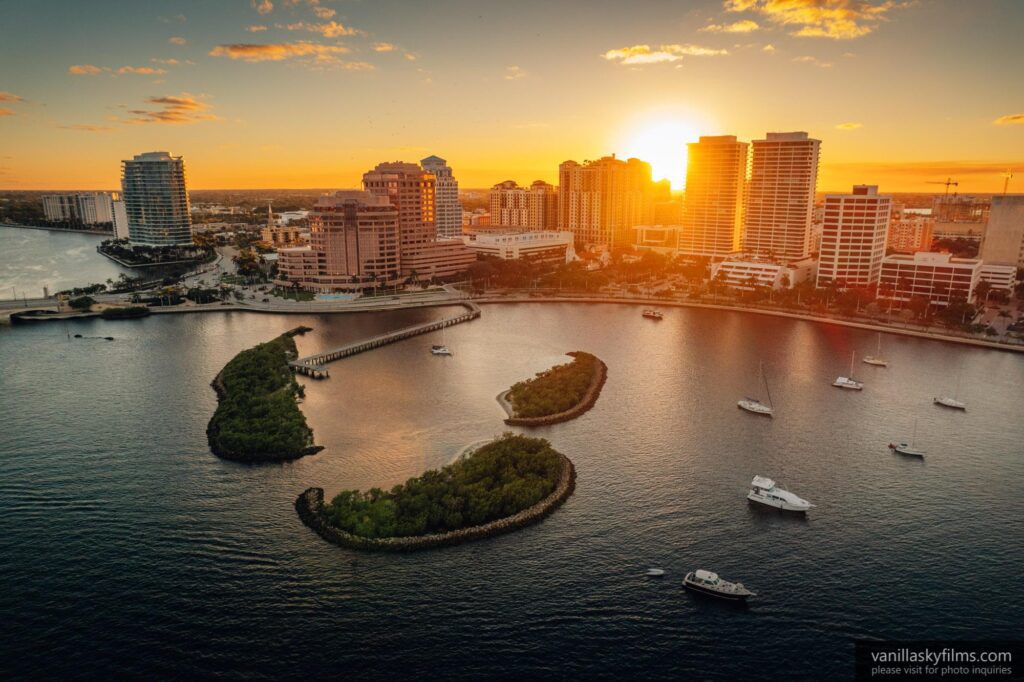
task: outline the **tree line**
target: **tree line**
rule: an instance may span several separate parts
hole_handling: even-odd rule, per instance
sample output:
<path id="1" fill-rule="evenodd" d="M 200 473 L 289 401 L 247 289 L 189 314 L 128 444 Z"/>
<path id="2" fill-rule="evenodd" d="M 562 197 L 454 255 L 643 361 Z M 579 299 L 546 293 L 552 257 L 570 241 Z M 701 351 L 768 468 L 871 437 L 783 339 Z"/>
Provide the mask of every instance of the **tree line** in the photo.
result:
<path id="1" fill-rule="evenodd" d="M 598 367 L 598 361 L 595 356 L 584 352 L 575 352 L 573 361 L 537 374 L 534 378 L 516 383 L 507 394 L 507 400 L 511 403 L 516 417 L 543 417 L 562 412 L 571 408 L 582 401 Z"/>

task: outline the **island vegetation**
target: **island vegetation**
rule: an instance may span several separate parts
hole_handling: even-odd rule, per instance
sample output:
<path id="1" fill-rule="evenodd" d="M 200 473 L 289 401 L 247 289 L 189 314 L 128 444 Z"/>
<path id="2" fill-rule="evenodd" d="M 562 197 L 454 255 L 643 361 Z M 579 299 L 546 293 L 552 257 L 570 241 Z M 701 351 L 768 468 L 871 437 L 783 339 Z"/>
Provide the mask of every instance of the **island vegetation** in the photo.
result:
<path id="1" fill-rule="evenodd" d="M 150 308 L 144 306 L 120 306 L 106 308 L 100 312 L 101 317 L 108 320 L 123 319 L 132 319 L 145 317 L 151 314 Z"/>
<path id="2" fill-rule="evenodd" d="M 574 358 L 572 362 L 556 366 L 538 374 L 533 378 L 514 384 L 504 397 L 511 406 L 516 418 L 542 418 L 566 412 L 585 401 L 596 379 L 603 371 L 603 363 L 593 355 L 585 352 L 578 351 L 567 354 Z"/>
<path id="3" fill-rule="evenodd" d="M 299 328 L 270 341 L 241 352 L 228 363 L 214 381 L 213 385 L 218 394 L 219 404 L 207 428 L 208 440 L 212 451 L 219 456 L 231 460 L 255 462 L 292 460 L 321 449 L 313 445 L 313 434 L 296 402 L 302 391 L 287 363 L 298 355 L 293 336 L 305 328 Z"/>
<path id="4" fill-rule="evenodd" d="M 545 440 L 507 433 L 455 462 L 438 470 L 429 471 L 387 491 L 376 488 L 363 492 L 352 490 L 342 492 L 322 508 L 322 515 L 332 527 L 354 536 L 369 539 L 419 536 L 449 533 L 515 515 L 534 506 L 552 494 L 570 463 Z"/>

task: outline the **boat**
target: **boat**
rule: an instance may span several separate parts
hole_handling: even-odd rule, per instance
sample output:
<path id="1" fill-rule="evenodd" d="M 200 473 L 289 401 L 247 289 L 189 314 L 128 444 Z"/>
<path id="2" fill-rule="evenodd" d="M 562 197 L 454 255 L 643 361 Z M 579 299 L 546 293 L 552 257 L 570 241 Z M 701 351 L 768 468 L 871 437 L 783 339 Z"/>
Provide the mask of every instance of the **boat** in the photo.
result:
<path id="1" fill-rule="evenodd" d="M 777 487 L 775 481 L 769 478 L 760 476 L 754 476 L 747 499 L 768 506 L 785 511 L 805 512 L 814 505 L 792 493 Z"/>
<path id="2" fill-rule="evenodd" d="M 646 574 L 647 576 L 652 577 L 661 577 L 665 575 L 664 569 L 656 568 L 648 568 Z"/>
<path id="3" fill-rule="evenodd" d="M 958 399 L 962 371 L 958 371 L 956 386 L 953 397 L 944 396 L 940 397 L 933 397 L 933 403 L 942 406 L 954 409 L 962 410 L 966 410 L 966 403 Z"/>
<path id="4" fill-rule="evenodd" d="M 849 376 L 839 376 L 832 383 L 833 386 L 845 389 L 856 390 L 863 390 L 863 383 L 855 380 L 853 377 L 853 370 L 855 362 L 855 350 L 851 357 L 850 371 Z"/>
<path id="5" fill-rule="evenodd" d="M 879 331 L 878 336 L 878 342 L 877 351 L 878 355 L 874 356 L 865 356 L 862 360 L 863 363 L 875 366 L 887 367 L 889 362 L 881 357 L 881 334 Z"/>
<path id="6" fill-rule="evenodd" d="M 452 356 L 453 354 L 449 348 L 445 345 L 432 345 L 431 349 L 431 353 L 435 355 L 441 355 Z"/>
<path id="7" fill-rule="evenodd" d="M 766 377 L 763 371 L 763 363 L 759 363 L 759 372 L 761 380 L 763 381 L 768 401 L 767 405 L 763 403 L 757 398 L 746 397 L 738 401 L 738 407 L 751 413 L 771 417 L 773 416 L 773 407 L 768 386 Z"/>
<path id="8" fill-rule="evenodd" d="M 655 310 L 647 309 L 643 311 L 642 316 L 649 319 L 659 320 L 663 320 L 663 314 Z"/>
<path id="9" fill-rule="evenodd" d="M 749 590 L 741 583 L 734 583 L 722 579 L 714 572 L 699 569 L 689 573 L 684 577 L 683 584 L 684 588 L 697 592 L 733 601 L 744 601 L 751 596 L 757 595 Z"/>
<path id="10" fill-rule="evenodd" d="M 899 454 L 917 457 L 924 457 L 925 453 L 923 450 L 920 450 L 915 447 L 916 442 L 917 420 L 915 420 L 914 425 L 912 439 L 910 443 L 902 442 L 889 444 L 889 449 Z"/>

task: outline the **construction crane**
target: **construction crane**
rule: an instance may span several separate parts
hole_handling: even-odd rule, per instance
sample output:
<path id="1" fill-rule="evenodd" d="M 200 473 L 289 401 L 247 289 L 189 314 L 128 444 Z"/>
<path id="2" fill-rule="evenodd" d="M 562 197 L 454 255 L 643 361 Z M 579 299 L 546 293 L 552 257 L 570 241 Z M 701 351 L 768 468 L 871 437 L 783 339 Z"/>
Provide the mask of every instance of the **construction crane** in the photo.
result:
<path id="1" fill-rule="evenodd" d="M 1004 179 L 1004 188 L 1002 193 L 1004 197 L 1008 190 L 1009 181 L 1014 177 L 1011 169 L 1007 169 L 1003 175 Z"/>
<path id="2" fill-rule="evenodd" d="M 958 187 L 959 183 L 958 181 L 953 181 L 950 177 L 945 181 L 926 181 L 925 185 L 926 184 L 938 184 L 945 185 L 946 189 L 945 192 L 945 196 L 948 196 L 949 189 L 950 185 Z"/>

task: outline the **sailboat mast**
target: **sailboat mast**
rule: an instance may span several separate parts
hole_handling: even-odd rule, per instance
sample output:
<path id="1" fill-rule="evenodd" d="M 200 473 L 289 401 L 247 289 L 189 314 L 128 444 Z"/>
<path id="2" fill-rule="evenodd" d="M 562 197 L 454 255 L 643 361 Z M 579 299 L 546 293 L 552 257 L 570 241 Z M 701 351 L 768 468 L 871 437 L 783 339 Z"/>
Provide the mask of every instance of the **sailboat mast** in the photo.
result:
<path id="1" fill-rule="evenodd" d="M 852 379 L 854 376 L 853 372 L 854 368 L 855 360 L 855 351 L 853 351 L 851 355 L 851 361 L 849 377 Z"/>
<path id="2" fill-rule="evenodd" d="M 765 387 L 766 393 L 769 403 L 769 407 L 773 409 L 774 408 L 766 376 L 763 370 L 763 362 L 759 364 L 759 368 L 762 379 Z"/>

